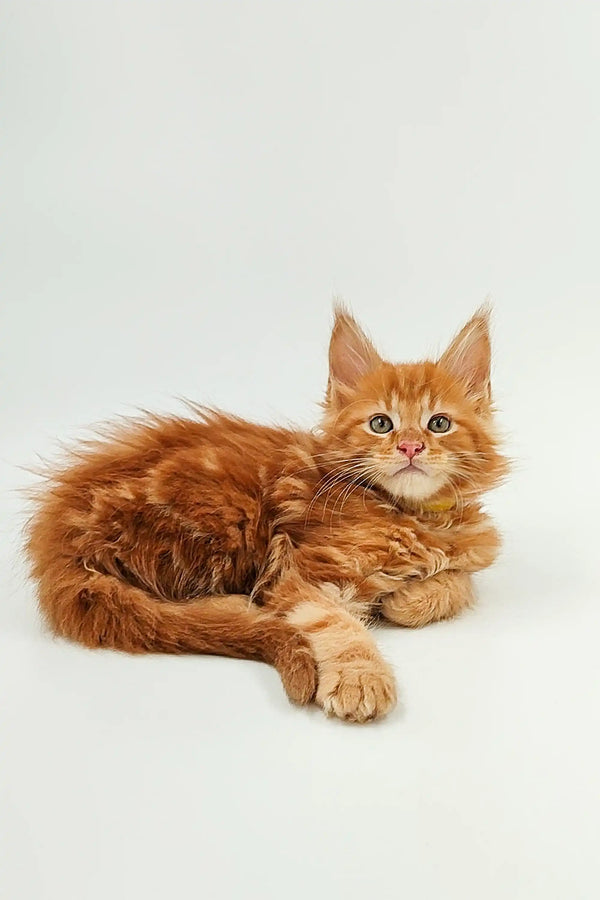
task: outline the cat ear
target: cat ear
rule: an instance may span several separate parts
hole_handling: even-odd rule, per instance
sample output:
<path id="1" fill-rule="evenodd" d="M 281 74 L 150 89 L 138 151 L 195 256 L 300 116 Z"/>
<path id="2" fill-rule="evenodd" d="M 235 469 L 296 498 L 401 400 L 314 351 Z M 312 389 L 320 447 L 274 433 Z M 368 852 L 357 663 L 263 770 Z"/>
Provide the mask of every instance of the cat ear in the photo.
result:
<path id="1" fill-rule="evenodd" d="M 489 325 L 491 308 L 487 305 L 480 308 L 458 334 L 438 361 L 441 366 L 463 383 L 469 396 L 478 399 L 489 401 L 491 397 L 490 381 L 491 349 Z"/>
<path id="2" fill-rule="evenodd" d="M 382 360 L 371 342 L 351 315 L 341 305 L 336 304 L 334 308 L 334 323 L 331 336 L 329 350 L 329 384 L 327 396 L 330 400 L 333 394 L 339 391 L 344 392 L 344 388 L 354 388 L 360 379 L 369 372 L 381 364 Z"/>

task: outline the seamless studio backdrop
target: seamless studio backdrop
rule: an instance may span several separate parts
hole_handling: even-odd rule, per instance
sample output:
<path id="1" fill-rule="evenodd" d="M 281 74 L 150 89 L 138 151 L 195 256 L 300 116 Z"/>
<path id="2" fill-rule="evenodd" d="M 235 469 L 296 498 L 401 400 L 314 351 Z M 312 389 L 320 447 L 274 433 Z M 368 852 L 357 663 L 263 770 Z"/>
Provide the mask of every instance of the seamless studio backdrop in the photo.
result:
<path id="1" fill-rule="evenodd" d="M 0 897 L 12 900 L 86 900 L 207 896 L 213 898 L 410 898 L 414 900 L 587 900 L 597 893 L 599 707 L 598 485 L 598 312 L 599 6 L 591 2 L 428 2 L 291 2 L 113 2 L 6 2 L 1 32 L 2 190 L 0 741 Z M 332 295 L 342 295 L 386 356 L 399 361 L 437 353 L 488 294 L 494 305 L 495 395 L 514 468 L 511 480 L 488 500 L 506 538 L 501 561 L 477 578 L 480 604 L 463 618 L 417 631 L 383 628 L 378 639 L 397 676 L 402 703 L 386 722 L 354 728 L 288 705 L 274 671 L 259 664 L 207 657 L 138 657 L 90 651 L 51 637 L 41 625 L 19 553 L 27 470 L 100 421 L 144 408 L 181 412 L 181 395 L 261 421 L 313 425 L 324 388 Z"/>

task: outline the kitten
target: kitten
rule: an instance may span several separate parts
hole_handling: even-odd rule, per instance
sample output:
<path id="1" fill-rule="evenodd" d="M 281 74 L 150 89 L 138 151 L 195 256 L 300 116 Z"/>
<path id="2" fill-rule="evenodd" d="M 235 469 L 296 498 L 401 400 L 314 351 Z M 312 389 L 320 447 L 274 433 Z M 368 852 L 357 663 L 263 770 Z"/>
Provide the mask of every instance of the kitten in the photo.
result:
<path id="1" fill-rule="evenodd" d="M 91 647 L 103 646 L 134 652 L 210 653 L 266 661 L 278 669 L 288 696 L 299 704 L 315 700 L 328 714 L 361 723 L 384 715 L 395 705 L 396 691 L 392 673 L 365 624 L 378 615 L 402 626 L 416 627 L 455 615 L 474 601 L 469 574 L 492 564 L 499 548 L 499 536 L 480 504 L 481 494 L 496 485 L 507 470 L 492 427 L 488 312 L 480 309 L 437 362 L 395 365 L 382 360 L 353 317 L 337 306 L 329 351 L 330 371 L 322 421 L 315 432 L 260 426 L 220 412 L 194 407 L 194 419 L 151 416 L 115 430 L 113 436 L 75 454 L 71 466 L 51 474 L 39 494 L 27 545 L 43 614 L 54 631 Z"/>

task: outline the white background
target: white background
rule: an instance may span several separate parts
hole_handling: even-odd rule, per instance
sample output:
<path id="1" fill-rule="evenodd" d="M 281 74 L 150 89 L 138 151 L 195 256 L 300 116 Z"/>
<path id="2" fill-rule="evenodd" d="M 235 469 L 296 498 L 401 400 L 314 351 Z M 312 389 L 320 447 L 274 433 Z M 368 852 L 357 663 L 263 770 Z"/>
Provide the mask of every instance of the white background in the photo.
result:
<path id="1" fill-rule="evenodd" d="M 6 1 L 1 32 L 2 156 L 2 482 L 0 644 L 0 895 L 3 900 L 132 900 L 170 897 L 243 898 L 409 898 L 413 900 L 561 900 L 598 896 L 599 616 L 598 588 L 599 296 L 598 236 L 600 133 L 598 109 L 600 7 L 590 2 L 456 0 L 211 2 Z M 141 407 L 176 411 L 179 394 L 261 420 L 314 423 L 324 385 L 331 295 L 343 294 L 388 357 L 405 360 L 438 351 L 489 292 L 495 305 L 495 392 L 515 469 L 512 480 L 489 500 L 506 538 L 502 561 L 479 578 L 480 605 L 461 619 L 419 631 L 381 630 L 380 643 L 396 670 L 403 702 L 386 722 L 351 727 L 288 705 L 275 672 L 259 664 L 215 658 L 134 657 L 84 649 L 50 637 L 41 627 L 18 553 L 24 502 L 15 489 L 31 481 L 23 469 L 94 422 Z"/>

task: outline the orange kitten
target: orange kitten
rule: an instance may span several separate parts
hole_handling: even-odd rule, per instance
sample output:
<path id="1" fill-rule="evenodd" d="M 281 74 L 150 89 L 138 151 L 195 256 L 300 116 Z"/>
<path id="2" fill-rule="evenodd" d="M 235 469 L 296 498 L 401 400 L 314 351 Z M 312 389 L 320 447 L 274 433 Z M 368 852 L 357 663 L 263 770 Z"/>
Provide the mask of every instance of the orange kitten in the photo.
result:
<path id="1" fill-rule="evenodd" d="M 194 419 L 152 417 L 116 430 L 112 438 L 78 452 L 70 466 L 53 473 L 39 494 L 27 544 L 42 611 L 54 631 L 92 647 L 103 646 L 134 652 L 212 653 L 266 661 L 277 668 L 290 699 L 303 703 L 315 700 L 327 713 L 360 723 L 384 715 L 394 706 L 396 693 L 392 672 L 382 658 L 366 623 L 378 615 L 404 626 L 419 626 L 455 615 L 473 602 L 470 574 L 491 564 L 499 547 L 498 534 L 480 506 L 480 495 L 498 483 L 507 470 L 492 427 L 488 314 L 482 309 L 469 321 L 438 361 L 399 365 L 384 362 L 352 317 L 338 306 L 330 344 L 330 374 L 322 421 L 316 433 L 260 426 L 220 412 L 195 409 Z"/>

